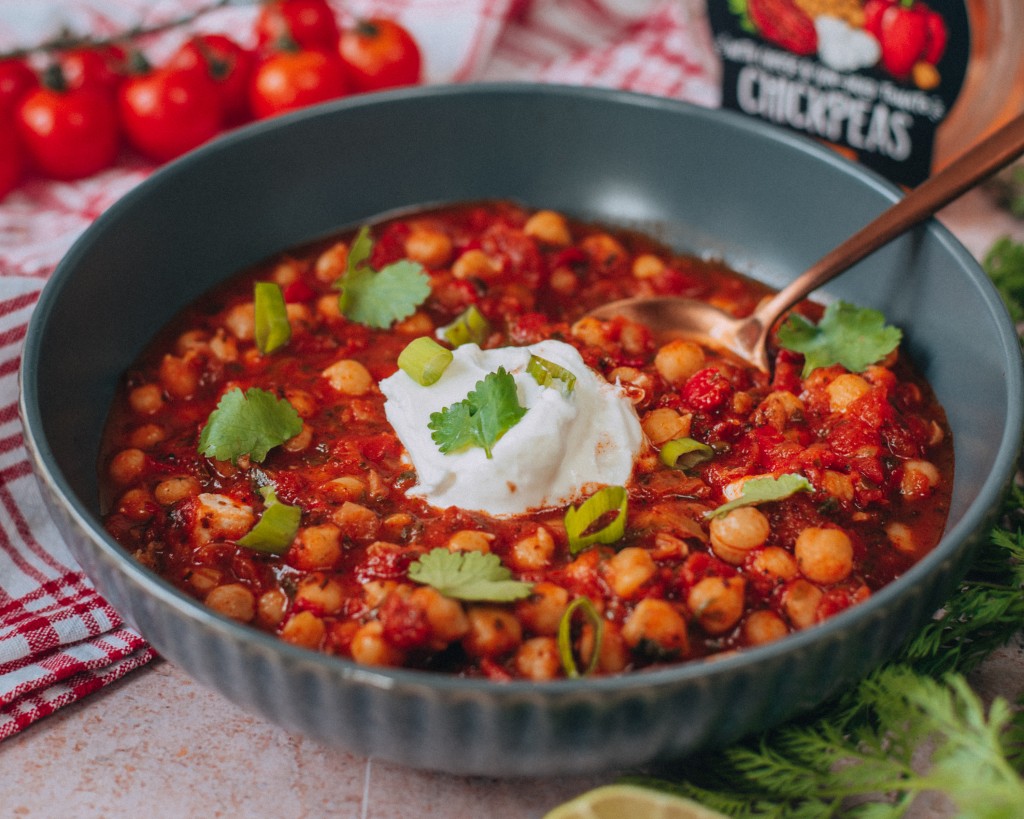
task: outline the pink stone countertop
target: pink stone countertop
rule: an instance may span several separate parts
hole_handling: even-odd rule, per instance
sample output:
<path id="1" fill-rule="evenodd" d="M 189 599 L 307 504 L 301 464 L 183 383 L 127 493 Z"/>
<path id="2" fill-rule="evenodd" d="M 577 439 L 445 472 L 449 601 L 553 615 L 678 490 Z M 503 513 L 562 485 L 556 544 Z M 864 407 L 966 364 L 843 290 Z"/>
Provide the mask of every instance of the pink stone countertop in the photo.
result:
<path id="1" fill-rule="evenodd" d="M 0 817 L 151 817 L 222 816 L 285 819 L 328 816 L 382 819 L 389 817 L 539 817 L 562 801 L 613 779 L 614 773 L 592 777 L 505 781 L 425 773 L 323 747 L 247 713 L 195 682 L 168 662 L 158 660 L 113 685 L 55 713 L 0 745 Z M 976 190 L 945 210 L 940 218 L 979 259 L 999 236 L 1008 235 L 1024 242 L 1024 222 L 996 210 L 985 193 Z M 1024 693 L 1024 648 L 1019 641 L 996 653 L 971 679 L 977 690 L 987 699 L 997 694 L 1012 699 Z M 941 807 L 927 803 L 917 815 L 943 815 Z"/>

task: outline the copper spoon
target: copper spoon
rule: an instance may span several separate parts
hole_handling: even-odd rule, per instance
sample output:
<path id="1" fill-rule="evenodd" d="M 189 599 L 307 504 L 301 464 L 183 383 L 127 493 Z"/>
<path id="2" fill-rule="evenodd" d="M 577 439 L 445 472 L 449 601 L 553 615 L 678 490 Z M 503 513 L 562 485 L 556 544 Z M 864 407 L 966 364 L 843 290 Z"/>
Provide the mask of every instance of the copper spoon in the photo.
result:
<path id="1" fill-rule="evenodd" d="M 948 166 L 908 193 L 899 201 L 826 255 L 775 295 L 761 302 L 747 318 L 736 318 L 704 302 L 675 296 L 630 298 L 608 303 L 590 312 L 590 316 L 606 320 L 618 315 L 644 324 L 653 330 L 655 338 L 688 338 L 733 352 L 763 371 L 770 372 L 767 344 L 770 331 L 783 314 L 819 287 L 928 217 L 1024 153 L 1024 118 L 1022 114 L 964 153 Z"/>

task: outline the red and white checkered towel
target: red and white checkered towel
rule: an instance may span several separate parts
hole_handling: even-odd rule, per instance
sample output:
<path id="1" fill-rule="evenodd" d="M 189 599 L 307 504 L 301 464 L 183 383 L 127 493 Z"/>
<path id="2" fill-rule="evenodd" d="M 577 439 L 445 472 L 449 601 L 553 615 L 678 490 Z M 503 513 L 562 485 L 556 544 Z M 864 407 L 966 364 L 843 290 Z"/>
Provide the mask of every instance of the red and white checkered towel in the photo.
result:
<path id="1" fill-rule="evenodd" d="M 150 661 L 154 651 L 100 598 L 68 552 L 42 505 L 22 440 L 17 411 L 17 369 L 28 320 L 45 280 L 78 235 L 109 205 L 147 176 L 153 167 L 129 157 L 118 166 L 73 184 L 31 179 L 0 203 L 0 740 Z M 410 29 L 423 47 L 426 83 L 514 80 L 608 86 L 685 99 L 702 105 L 718 105 L 717 67 L 699 2 L 684 0 L 349 0 L 335 3 L 340 15 L 392 17 Z M 0 0 L 0 53 L 46 41 L 64 29 L 101 38 L 139 26 L 150 28 L 213 4 L 207 0 Z M 249 31 L 256 12 L 252 5 L 234 5 L 203 14 L 184 27 L 148 37 L 139 43 L 155 62 L 168 55 L 190 31 L 224 32 L 251 46 L 240 33 Z"/>

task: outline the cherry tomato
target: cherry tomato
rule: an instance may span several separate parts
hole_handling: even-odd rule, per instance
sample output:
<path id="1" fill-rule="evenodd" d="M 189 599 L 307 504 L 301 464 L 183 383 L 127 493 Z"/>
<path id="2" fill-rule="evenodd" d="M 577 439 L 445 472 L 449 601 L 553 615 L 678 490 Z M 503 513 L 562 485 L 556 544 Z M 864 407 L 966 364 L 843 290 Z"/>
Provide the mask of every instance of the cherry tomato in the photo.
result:
<path id="1" fill-rule="evenodd" d="M 252 53 L 227 36 L 218 34 L 197 34 L 188 39 L 170 59 L 168 63 L 169 68 L 198 71 L 212 79 L 219 93 L 226 123 L 237 123 L 248 117 L 248 89 L 254 65 L 254 57 Z"/>
<path id="2" fill-rule="evenodd" d="M 317 50 L 280 51 L 261 63 L 256 70 L 250 89 L 250 104 L 253 114 L 258 118 L 264 118 L 343 96 L 350 90 L 342 62 L 335 54 Z"/>
<path id="3" fill-rule="evenodd" d="M 8 117 L 0 115 L 0 202 L 18 185 L 25 170 L 25 162 L 24 153 L 14 127 L 13 121 L 8 121 Z"/>
<path id="4" fill-rule="evenodd" d="M 10 116 L 23 96 L 32 89 L 38 86 L 38 80 L 33 70 L 23 60 L 17 59 L 0 60 L 0 116 Z"/>
<path id="5" fill-rule="evenodd" d="M 340 32 L 334 11 L 325 0 L 273 0 L 262 5 L 255 24 L 258 46 L 263 49 L 273 49 L 289 43 L 294 43 L 302 49 L 317 49 L 332 50 L 336 48 Z"/>
<path id="6" fill-rule="evenodd" d="M 88 87 L 69 89 L 63 87 L 58 69 L 49 72 L 44 85 L 30 92 L 23 98 L 16 111 L 16 122 L 21 139 L 30 159 L 41 172 L 54 178 L 68 180 L 85 177 L 113 164 L 120 146 L 120 137 L 115 106 L 110 96 L 97 88 Z"/>
<path id="7" fill-rule="evenodd" d="M 120 118 L 129 143 L 146 157 L 161 162 L 172 159 L 204 143 L 220 131 L 223 120 L 223 112 L 219 95 L 213 81 L 194 71 L 184 71 L 167 67 L 132 76 L 122 85 L 118 99 Z"/>
<path id="8" fill-rule="evenodd" d="M 339 43 L 339 53 L 349 72 L 354 90 L 365 92 L 418 83 L 421 79 L 422 59 L 418 44 L 409 32 L 397 23 L 386 19 L 374 18 L 358 22 L 354 28 L 346 30 L 341 36 Z"/>
<path id="9" fill-rule="evenodd" d="M 89 86 L 95 87 L 113 95 L 123 78 L 126 58 L 125 50 L 116 45 L 99 48 L 81 48 L 69 50 L 58 55 L 57 59 L 68 87 L 73 89 Z"/>

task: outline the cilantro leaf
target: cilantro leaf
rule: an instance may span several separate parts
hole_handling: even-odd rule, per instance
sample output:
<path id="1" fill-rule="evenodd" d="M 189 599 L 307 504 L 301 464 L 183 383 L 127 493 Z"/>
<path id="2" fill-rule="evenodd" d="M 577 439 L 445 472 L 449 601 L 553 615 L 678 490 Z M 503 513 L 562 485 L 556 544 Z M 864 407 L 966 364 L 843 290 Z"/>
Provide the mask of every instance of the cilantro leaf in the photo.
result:
<path id="1" fill-rule="evenodd" d="M 459 451 L 473 445 L 483 447 L 488 458 L 492 458 L 492 448 L 501 437 L 525 415 L 526 409 L 519 404 L 514 378 L 502 367 L 484 377 L 463 400 L 432 414 L 428 426 L 431 431 L 433 440 L 443 454 Z"/>
<path id="2" fill-rule="evenodd" d="M 777 477 L 771 476 L 763 476 L 751 479 L 743 483 L 741 495 L 733 500 L 705 513 L 706 518 L 718 517 L 736 508 L 781 500 L 801 491 L 810 491 L 814 488 L 803 475 L 788 473 Z"/>
<path id="3" fill-rule="evenodd" d="M 253 461 L 262 462 L 272 447 L 282 444 L 302 431 L 302 420 L 289 402 L 259 388 L 250 388 L 244 393 L 237 387 L 224 394 L 201 432 L 198 446 L 200 454 L 218 460 L 230 460 L 235 463 L 240 456 L 247 455 Z"/>
<path id="4" fill-rule="evenodd" d="M 417 582 L 431 586 L 446 596 L 469 601 L 505 602 L 525 598 L 532 592 L 532 583 L 512 579 L 512 572 L 503 565 L 497 555 L 474 551 L 456 553 L 440 546 L 432 550 L 411 564 L 408 571 L 409 578 Z"/>
<path id="5" fill-rule="evenodd" d="M 376 271 L 368 264 L 373 245 L 367 228 L 363 227 L 349 249 L 346 273 L 335 284 L 341 290 L 338 301 L 340 311 L 347 319 L 378 329 L 387 329 L 396 321 L 407 318 L 425 301 L 431 292 L 429 278 L 420 264 L 409 260 L 400 260 Z"/>
<path id="6" fill-rule="evenodd" d="M 815 325 L 796 314 L 790 314 L 779 329 L 778 338 L 782 347 L 802 354 L 806 357 L 802 377 L 806 377 L 815 369 L 839 363 L 852 372 L 862 372 L 870 365 L 880 360 L 897 347 L 902 339 L 902 332 L 897 328 L 886 325 L 882 312 L 868 308 L 862 308 L 838 300 L 828 306 L 819 324 Z"/>

